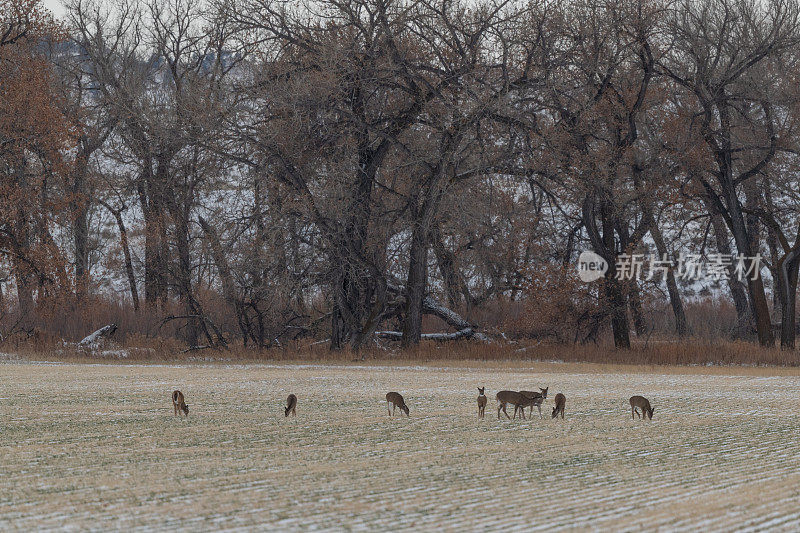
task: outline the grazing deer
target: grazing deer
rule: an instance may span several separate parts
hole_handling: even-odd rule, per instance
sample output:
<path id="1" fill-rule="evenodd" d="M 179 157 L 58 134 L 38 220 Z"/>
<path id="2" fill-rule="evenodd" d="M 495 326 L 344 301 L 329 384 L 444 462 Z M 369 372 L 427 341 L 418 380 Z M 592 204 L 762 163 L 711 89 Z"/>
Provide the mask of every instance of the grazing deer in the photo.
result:
<path id="1" fill-rule="evenodd" d="M 393 416 L 393 414 L 398 407 L 409 417 L 409 409 L 406 405 L 403 396 L 396 392 L 390 392 L 386 394 L 387 408 L 389 412 L 389 416 Z M 393 408 L 389 406 L 393 405 Z"/>
<path id="2" fill-rule="evenodd" d="M 185 401 L 183 393 L 179 390 L 175 390 L 172 394 L 172 399 L 174 410 L 174 415 L 179 417 L 179 410 L 183 411 L 187 418 L 189 413 L 189 408 Z"/>
<path id="3" fill-rule="evenodd" d="M 285 417 L 288 417 L 290 413 L 296 417 L 296 412 L 297 398 L 295 394 L 290 394 L 287 398 L 287 406 L 285 409 Z"/>
<path id="4" fill-rule="evenodd" d="M 644 420 L 646 415 L 651 421 L 652 419 L 654 410 L 651 406 L 649 400 L 641 396 L 636 395 L 631 397 L 629 401 L 632 411 L 632 419 L 635 419 L 634 413 Z M 638 409 L 642 410 L 641 415 L 638 410 Z"/>
<path id="5" fill-rule="evenodd" d="M 496 394 L 496 399 L 498 403 L 497 418 L 500 419 L 500 410 L 510 419 L 512 418 L 507 414 L 506 407 L 507 404 L 511 404 L 515 406 L 514 414 L 514 418 L 516 418 L 517 411 L 522 407 L 522 417 L 524 420 L 524 407 L 531 405 L 532 399 L 525 396 L 518 392 L 504 390 L 506 391 L 501 391 Z"/>
<path id="6" fill-rule="evenodd" d="M 555 397 L 554 401 L 555 405 L 552 412 L 552 418 L 556 418 L 560 414 L 563 420 L 564 418 L 564 414 L 566 398 L 564 394 L 558 393 Z"/>
<path id="7" fill-rule="evenodd" d="M 544 389 L 540 388 L 540 392 L 530 391 L 520 391 L 520 393 L 533 401 L 529 404 L 531 408 L 530 414 L 532 417 L 532 410 L 534 405 L 538 407 L 540 416 L 542 418 L 541 405 L 547 397 L 549 387 Z"/>
<path id="8" fill-rule="evenodd" d="M 486 387 L 478 387 L 479 392 L 479 396 L 477 397 L 478 411 L 478 417 L 483 420 L 485 413 L 485 408 L 487 404 L 487 398 L 484 392 Z"/>
<path id="9" fill-rule="evenodd" d="M 524 405 L 520 405 L 524 419 L 524 407 L 531 406 L 530 415 L 532 419 L 532 410 L 535 405 L 538 409 L 540 418 L 543 418 L 541 407 L 545 397 L 539 396 L 530 397 L 525 395 L 527 401 Z"/>

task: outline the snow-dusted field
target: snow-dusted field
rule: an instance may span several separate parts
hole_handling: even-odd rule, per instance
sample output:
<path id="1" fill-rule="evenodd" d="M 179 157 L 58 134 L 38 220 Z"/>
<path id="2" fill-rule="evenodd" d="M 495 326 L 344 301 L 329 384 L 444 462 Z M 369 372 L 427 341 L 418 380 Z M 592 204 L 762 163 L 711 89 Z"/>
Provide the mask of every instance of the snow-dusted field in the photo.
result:
<path id="1" fill-rule="evenodd" d="M 530 369 L 287 365 L 220 366 L 76 365 L 0 363 L 0 530 L 67 529 L 217 529 L 267 525 L 279 529 L 504 529 L 526 531 L 541 529 L 728 529 L 800 529 L 800 377 L 622 373 L 581 366 L 533 365 Z M 550 386 L 545 419 L 497 421 L 493 397 L 499 388 L 529 389 Z M 631 421 L 626 399 L 637 392 L 650 398 L 656 410 L 653 422 Z M 388 418 L 383 397 L 391 389 L 405 394 L 412 417 Z M 173 418 L 170 394 L 177 387 L 184 392 L 191 411 L 188 419 Z M 559 390 L 567 395 L 566 421 L 549 419 L 552 398 Z M 486 385 L 490 400 L 485 421 L 476 419 L 476 385 Z M 289 391 L 298 395 L 297 419 L 284 419 L 282 406 Z"/>

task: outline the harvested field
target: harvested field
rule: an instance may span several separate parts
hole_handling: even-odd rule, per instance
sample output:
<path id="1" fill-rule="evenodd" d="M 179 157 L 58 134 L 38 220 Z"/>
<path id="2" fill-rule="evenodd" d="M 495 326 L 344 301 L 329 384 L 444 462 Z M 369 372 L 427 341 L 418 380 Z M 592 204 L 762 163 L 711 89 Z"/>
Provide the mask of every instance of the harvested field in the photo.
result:
<path id="1" fill-rule="evenodd" d="M 800 377 L 739 370 L 638 370 L 592 365 L 465 366 L 291 365 L 109 365 L 17 363 L 0 363 L 0 530 L 62 529 L 217 529 L 265 525 L 286 530 L 328 529 L 477 528 L 522 530 L 594 528 L 745 529 L 800 529 L 800 417 L 796 408 L 800 390 Z M 550 386 L 544 419 L 497 421 L 494 394 L 500 389 L 533 389 Z M 626 399 L 635 393 L 647 396 L 656 408 L 653 422 L 632 421 Z M 392 389 L 404 394 L 412 417 L 388 418 L 384 394 Z M 191 409 L 189 419 L 173 418 L 170 393 L 181 388 Z M 567 394 L 566 421 L 549 419 L 552 399 L 558 391 Z M 476 385 L 486 385 L 489 398 L 485 421 L 476 419 Z M 282 410 L 288 393 L 298 395 L 297 417 L 285 419 Z"/>

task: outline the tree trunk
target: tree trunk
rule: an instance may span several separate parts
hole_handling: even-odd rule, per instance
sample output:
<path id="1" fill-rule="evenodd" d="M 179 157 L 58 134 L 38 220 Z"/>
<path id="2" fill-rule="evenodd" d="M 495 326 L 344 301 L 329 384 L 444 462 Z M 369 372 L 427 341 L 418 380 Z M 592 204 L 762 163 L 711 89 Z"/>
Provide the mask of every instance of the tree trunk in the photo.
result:
<path id="1" fill-rule="evenodd" d="M 438 225 L 433 225 L 431 229 L 431 236 L 432 246 L 443 281 L 449 305 L 456 308 L 461 301 L 461 293 L 469 294 L 465 287 L 462 289 L 462 282 L 456 268 L 456 257 L 445 245 Z"/>
<path id="2" fill-rule="evenodd" d="M 137 285 L 134 272 L 129 244 L 127 235 L 127 231 L 120 213 L 118 212 L 116 215 L 118 225 L 120 233 L 120 244 L 122 248 L 124 257 L 126 273 L 127 275 L 131 296 L 135 311 L 140 310 L 140 303 Z"/>
<path id="3" fill-rule="evenodd" d="M 745 256 L 750 267 L 754 262 L 750 260 L 759 249 L 753 244 L 758 243 L 757 220 L 745 220 L 733 175 L 733 165 L 731 145 L 731 122 L 730 111 L 727 104 L 716 105 L 719 113 L 721 137 L 720 149 L 716 155 L 717 163 L 720 171 L 717 177 L 727 208 L 728 216 L 726 220 L 729 224 L 732 233 L 739 253 Z M 752 313 L 755 321 L 759 343 L 763 346 L 772 346 L 774 343 L 769 310 L 762 278 L 760 274 L 747 276 L 747 284 Z M 751 203 L 756 200 L 748 193 L 747 201 Z M 744 184 L 745 193 L 751 190 L 751 185 Z M 748 221 L 753 232 L 752 236 L 748 231 Z"/>
<path id="4" fill-rule="evenodd" d="M 75 253 L 75 272 L 76 294 L 79 302 L 85 301 L 89 291 L 89 266 L 88 261 L 89 257 L 88 242 L 88 210 L 84 205 L 75 216 L 73 223 L 73 230 Z"/>
<path id="5" fill-rule="evenodd" d="M 167 194 L 169 166 L 169 155 L 159 154 L 155 159 L 155 170 L 153 170 L 153 157 L 145 158 L 143 175 L 139 180 L 138 191 L 145 219 L 145 301 L 147 306 L 152 308 L 166 303 L 169 249 L 167 234 L 167 218 L 168 201 Z"/>
<path id="6" fill-rule="evenodd" d="M 688 328 L 686 316 L 672 266 L 667 269 L 666 279 L 666 283 L 671 306 L 675 320 L 676 333 L 681 337 L 687 336 Z M 662 233 L 653 219 L 649 226 L 649 231 L 653 239 L 660 258 L 668 258 L 669 254 Z"/>
<path id="7" fill-rule="evenodd" d="M 139 196 L 144 216 L 145 228 L 145 259 L 144 263 L 145 271 L 145 302 L 148 308 L 155 308 L 163 297 L 163 262 L 162 251 L 163 247 L 161 241 L 162 229 L 165 224 L 161 203 L 155 195 L 148 197 L 147 186 L 140 182 L 139 187 Z"/>
<path id="8" fill-rule="evenodd" d="M 31 276 L 27 272 L 26 268 L 23 266 L 17 268 L 16 279 L 19 312 L 21 324 L 33 324 L 35 317 L 35 304 L 34 300 Z"/>
<path id="9" fill-rule="evenodd" d="M 331 327 L 330 350 L 341 350 L 344 346 L 344 325 L 340 315 L 339 307 L 334 302 L 334 306 L 331 312 Z"/>
<path id="10" fill-rule="evenodd" d="M 198 220 L 208 242 L 211 254 L 220 276 L 224 296 L 229 305 L 234 309 L 239 327 L 245 343 L 247 342 L 249 328 L 245 327 L 240 301 L 236 294 L 236 290 L 230 267 L 221 245 L 216 231 L 201 215 Z"/>
<path id="11" fill-rule="evenodd" d="M 634 323 L 634 329 L 637 336 L 641 336 L 645 334 L 647 330 L 647 325 L 643 313 L 639 288 L 636 280 L 631 280 L 629 287 L 629 304 Z"/>
<path id="12" fill-rule="evenodd" d="M 15 220 L 16 227 L 14 230 L 17 249 L 17 257 L 13 261 L 13 269 L 16 282 L 20 323 L 26 325 L 33 325 L 35 318 L 35 303 L 33 293 L 34 278 L 31 266 L 25 260 L 30 256 L 31 238 L 31 229 L 29 225 L 29 215 L 23 205 L 18 205 Z M 23 177 L 19 182 L 19 186 L 28 186 Z"/>
<path id="13" fill-rule="evenodd" d="M 614 342 L 616 348 L 628 349 L 631 347 L 629 330 L 630 330 L 627 313 L 626 296 L 620 281 L 612 278 L 606 278 L 604 281 L 605 303 L 611 307 L 609 311 L 611 319 L 611 323 Z"/>
<path id="14" fill-rule="evenodd" d="M 176 274 L 179 296 L 184 308 L 186 315 L 198 314 L 194 307 L 191 275 L 192 271 L 191 254 L 189 242 L 189 235 L 188 216 L 182 206 L 174 206 L 173 218 L 175 229 L 177 256 L 177 270 Z M 197 346 L 198 328 L 201 326 L 198 321 L 203 319 L 189 318 L 183 340 L 190 346 Z"/>
<path id="15" fill-rule="evenodd" d="M 382 316 L 382 309 L 376 316 L 372 304 L 381 305 L 380 285 L 385 283 L 383 276 L 371 262 L 376 259 L 368 249 L 369 222 L 371 215 L 372 190 L 378 166 L 385 154 L 385 148 L 371 150 L 368 135 L 362 132 L 363 138 L 359 153 L 359 165 L 352 188 L 352 196 L 342 231 L 334 229 L 335 233 L 328 235 L 332 249 L 330 254 L 334 281 L 334 304 L 331 337 L 331 349 L 341 349 L 347 341 L 353 350 L 359 350 L 366 339 L 371 337 L 377 325 L 371 322 Z"/>
<path id="16" fill-rule="evenodd" d="M 754 316 L 759 343 L 763 346 L 771 346 L 775 343 L 771 327 L 770 314 L 762 278 L 758 275 L 746 277 L 751 306 L 751 311 Z M 755 251 L 752 247 L 738 199 L 732 189 L 726 188 L 728 198 L 727 199 L 731 222 L 731 229 L 739 252 L 745 256 L 749 267 L 754 263 L 750 258 L 754 256 Z"/>
<path id="17" fill-rule="evenodd" d="M 123 253 L 126 273 L 132 300 L 135 312 L 139 310 L 140 304 L 138 292 L 128 239 L 126 226 L 121 214 L 125 207 L 117 209 L 113 208 L 109 204 L 101 199 L 97 201 L 112 213 L 116 221 L 120 234 L 120 243 Z"/>
<path id="18" fill-rule="evenodd" d="M 88 219 L 89 207 L 86 173 L 88 169 L 88 160 L 83 156 L 78 158 L 73 174 L 72 223 L 74 248 L 75 276 L 75 286 L 78 303 L 83 303 L 88 295 L 89 279 Z"/>
<path id="19" fill-rule="evenodd" d="M 420 220 L 414 227 L 411 240 L 409 269 L 406 284 L 406 302 L 403 326 L 403 336 L 401 345 L 405 348 L 419 344 L 422 332 L 423 303 L 427 286 L 428 238 L 427 224 Z"/>
<path id="20" fill-rule="evenodd" d="M 737 278 L 734 265 L 730 264 L 727 268 L 727 274 L 728 286 L 733 300 L 737 315 L 737 319 L 740 327 L 747 325 L 750 321 L 752 317 L 749 308 L 748 299 L 743 284 Z M 732 250 L 728 238 L 728 231 L 722 216 L 707 202 L 707 207 L 711 216 L 712 224 L 714 231 L 717 249 L 720 254 L 726 256 L 733 256 Z"/>
<path id="21" fill-rule="evenodd" d="M 599 217 L 602 229 L 602 236 L 595 220 L 595 191 L 591 191 L 585 198 L 582 207 L 582 220 L 591 244 L 594 249 L 608 263 L 608 268 L 602 281 L 603 287 L 600 293 L 605 297 L 599 303 L 608 307 L 604 311 L 611 320 L 615 348 L 630 349 L 630 336 L 627 312 L 627 296 L 624 291 L 621 280 L 617 280 L 616 262 L 617 256 L 615 237 L 615 231 L 619 225 L 612 215 L 614 205 L 606 198 L 601 198 L 599 208 Z"/>
<path id="22" fill-rule="evenodd" d="M 794 349 L 795 345 L 796 329 L 796 298 L 798 278 L 798 267 L 800 267 L 800 250 L 794 248 L 781 258 L 778 264 L 778 270 L 779 274 L 778 283 L 778 290 L 780 294 L 781 316 L 781 324 L 780 341 L 782 349 Z"/>
<path id="23" fill-rule="evenodd" d="M 781 259 L 781 255 L 779 251 L 779 245 L 777 236 L 775 232 L 771 227 L 766 228 L 767 234 L 766 241 L 769 251 L 771 264 L 769 268 L 772 278 L 775 282 L 775 286 L 772 295 L 773 313 L 772 321 L 778 318 L 774 315 L 781 309 L 781 290 L 777 285 L 780 278 L 780 273 L 779 266 Z M 770 212 L 774 212 L 774 209 L 770 209 Z"/>

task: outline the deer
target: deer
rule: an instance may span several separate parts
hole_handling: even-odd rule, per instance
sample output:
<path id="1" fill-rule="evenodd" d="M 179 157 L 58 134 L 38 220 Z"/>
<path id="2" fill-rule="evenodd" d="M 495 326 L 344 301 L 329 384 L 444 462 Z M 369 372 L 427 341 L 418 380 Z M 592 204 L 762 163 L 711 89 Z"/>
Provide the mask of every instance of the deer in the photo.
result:
<path id="1" fill-rule="evenodd" d="M 497 416 L 500 420 L 500 410 L 510 419 L 512 418 L 507 414 L 506 405 L 510 403 L 515 406 L 514 414 L 514 418 L 516 418 L 517 411 L 522 407 L 522 411 L 521 415 L 524 420 L 525 417 L 524 412 L 524 408 L 532 404 L 532 399 L 518 392 L 505 390 L 497 393 L 496 398 L 498 405 Z"/>
<path id="2" fill-rule="evenodd" d="M 651 405 L 648 399 L 644 398 L 643 396 L 635 395 L 630 398 L 629 401 L 632 411 L 632 419 L 635 419 L 634 413 L 644 420 L 646 415 L 651 420 L 652 420 L 654 409 Z M 641 409 L 642 413 L 639 413 L 638 409 Z"/>
<path id="3" fill-rule="evenodd" d="M 288 417 L 290 413 L 296 418 L 296 412 L 297 398 L 295 394 L 290 394 L 287 398 L 287 406 L 285 409 L 285 417 Z"/>
<path id="4" fill-rule="evenodd" d="M 179 410 L 183 411 L 187 418 L 189 413 L 189 408 L 185 401 L 183 393 L 179 390 L 175 390 L 172 394 L 172 399 L 174 410 L 174 415 L 179 417 Z"/>
<path id="5" fill-rule="evenodd" d="M 523 395 L 532 400 L 532 403 L 529 404 L 531 408 L 531 417 L 534 404 L 539 410 L 540 418 L 542 418 L 541 405 L 547 397 L 549 387 L 544 389 L 540 388 L 540 392 L 532 391 L 518 391 Z"/>
<path id="6" fill-rule="evenodd" d="M 556 418 L 560 414 L 562 419 L 564 419 L 564 414 L 566 398 L 564 394 L 558 393 L 555 397 L 554 401 L 555 405 L 553 409 L 551 418 Z"/>
<path id="7" fill-rule="evenodd" d="M 386 394 L 387 408 L 389 412 L 390 418 L 398 407 L 409 417 L 409 409 L 405 403 L 403 396 L 396 392 L 390 392 Z"/>
<path id="8" fill-rule="evenodd" d="M 487 403 L 487 398 L 485 395 L 485 387 L 478 387 L 479 395 L 477 398 L 478 410 L 478 418 L 483 419 L 485 414 L 485 410 Z"/>

